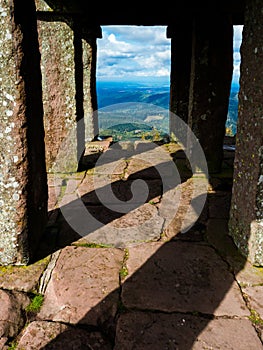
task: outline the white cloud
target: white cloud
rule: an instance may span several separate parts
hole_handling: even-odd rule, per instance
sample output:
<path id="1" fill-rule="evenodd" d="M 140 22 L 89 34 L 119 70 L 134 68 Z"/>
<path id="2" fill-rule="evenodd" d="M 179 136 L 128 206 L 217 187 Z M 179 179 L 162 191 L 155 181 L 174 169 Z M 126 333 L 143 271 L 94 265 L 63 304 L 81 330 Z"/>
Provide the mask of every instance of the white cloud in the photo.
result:
<path id="1" fill-rule="evenodd" d="M 107 26 L 102 27 L 103 33 L 103 39 L 98 39 L 97 43 L 98 47 L 98 54 L 97 75 L 99 79 L 112 79 L 116 77 L 129 79 L 135 76 L 167 76 L 167 80 L 170 73 L 170 39 L 166 39 L 166 27 L 154 26 L 155 27 L 129 26 Z"/>
<path id="2" fill-rule="evenodd" d="M 97 40 L 98 50 L 97 73 L 98 79 L 109 80 L 118 78 L 125 79 L 133 78 L 137 76 L 142 77 L 167 77 L 167 82 L 170 76 L 171 54 L 170 48 L 171 40 L 166 38 L 166 26 L 102 26 L 103 38 Z M 234 50 L 234 61 L 233 80 L 238 81 L 239 77 L 240 54 L 239 52 L 242 39 L 242 34 L 243 26 L 234 26 L 234 40 L 233 44 Z"/>
<path id="3" fill-rule="evenodd" d="M 240 47 L 242 42 L 242 38 L 243 26 L 241 25 L 236 25 L 238 26 L 234 26 L 234 30 L 233 49 L 234 53 L 233 54 L 233 79 L 232 79 L 235 84 L 238 84 L 240 75 L 240 59 L 241 61 L 240 52 Z"/>
<path id="4" fill-rule="evenodd" d="M 239 51 L 242 40 L 242 38 L 243 26 L 241 25 L 238 25 L 234 26 L 234 39 L 233 41 L 234 51 Z"/>

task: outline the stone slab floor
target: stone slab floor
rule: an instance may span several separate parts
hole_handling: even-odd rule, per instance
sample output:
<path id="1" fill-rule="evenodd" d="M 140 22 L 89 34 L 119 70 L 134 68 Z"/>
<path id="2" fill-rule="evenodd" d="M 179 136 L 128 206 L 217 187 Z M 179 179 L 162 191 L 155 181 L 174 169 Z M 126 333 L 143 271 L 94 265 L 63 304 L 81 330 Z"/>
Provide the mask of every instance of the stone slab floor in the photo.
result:
<path id="1" fill-rule="evenodd" d="M 26 267 L 0 267 L 0 349 L 39 350 L 55 349 L 140 350 L 166 350 L 215 349 L 258 350 L 263 349 L 263 269 L 252 265 L 240 256 L 228 234 L 227 224 L 231 196 L 233 151 L 226 151 L 222 172 L 210 176 L 206 194 L 202 194 L 205 182 L 202 174 L 193 175 L 187 164 L 185 154 L 177 143 L 167 143 L 151 149 L 147 143 L 124 142 L 116 148 L 108 141 L 89 142 L 83 161 L 83 170 L 72 174 L 61 173 L 49 175 L 49 222 L 35 262 Z"/>

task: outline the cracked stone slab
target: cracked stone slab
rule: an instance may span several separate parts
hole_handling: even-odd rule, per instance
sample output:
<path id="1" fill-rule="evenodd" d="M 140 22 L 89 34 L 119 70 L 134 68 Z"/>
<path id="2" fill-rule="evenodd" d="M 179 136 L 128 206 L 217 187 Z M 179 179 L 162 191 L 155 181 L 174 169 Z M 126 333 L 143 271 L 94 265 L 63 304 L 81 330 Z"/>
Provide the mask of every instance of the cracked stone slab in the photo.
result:
<path id="1" fill-rule="evenodd" d="M 96 166 L 94 169 L 94 176 L 107 174 L 108 175 L 122 175 L 124 172 L 125 167 L 126 169 L 126 160 L 121 158 L 119 158 L 115 159 L 115 155 L 114 154 L 112 158 L 111 155 L 111 151 L 107 151 L 100 157 L 98 163 L 97 161 Z"/>
<path id="2" fill-rule="evenodd" d="M 0 268 L 0 288 L 11 290 L 16 290 L 25 292 L 29 292 L 37 290 L 37 285 L 39 280 L 49 261 L 49 256 L 47 258 L 40 260 L 33 264 L 26 266 L 9 266 Z"/>
<path id="3" fill-rule="evenodd" d="M 252 265 L 238 250 L 234 243 L 232 238 L 228 235 L 228 221 L 224 219 L 209 219 L 207 223 L 207 236 L 208 242 L 214 246 L 224 257 L 230 265 L 236 277 L 236 279 L 241 286 L 263 285 L 263 268 L 257 267 Z"/>
<path id="4" fill-rule="evenodd" d="M 118 320 L 114 350 L 146 350 L 175 349 L 192 350 L 217 349 L 257 350 L 262 349 L 262 345 L 254 329 L 249 320 L 243 319 L 215 319 L 211 320 L 203 317 L 186 314 L 170 314 L 139 312 L 130 312 L 122 314 Z"/>
<path id="5" fill-rule="evenodd" d="M 92 243 L 108 245 L 118 247 L 123 247 L 147 241 L 159 239 L 163 229 L 164 219 L 159 215 L 158 210 L 154 205 L 147 203 L 133 210 L 126 214 L 118 212 L 118 208 L 112 205 L 110 209 L 104 206 L 85 206 L 75 201 L 74 203 L 64 206 L 62 211 L 63 217 L 61 217 L 61 231 L 63 234 L 59 239 L 62 243 L 65 238 L 64 233 L 67 232 L 67 236 L 72 236 L 71 242 L 78 243 Z M 76 232 L 78 235 L 78 239 L 76 239 Z"/>
<path id="6" fill-rule="evenodd" d="M 61 252 L 52 273 L 51 278 L 46 289 L 44 301 L 43 305 L 38 315 L 39 319 L 46 320 L 59 321 L 74 324 L 79 323 L 83 324 L 96 325 L 112 319 L 116 314 L 119 296 L 119 272 L 121 268 L 124 255 L 123 251 L 119 249 L 109 248 L 98 248 L 76 247 L 65 247 Z"/>
<path id="7" fill-rule="evenodd" d="M 263 269 L 262 267 L 260 268 L 253 265 L 248 261 L 247 261 L 243 264 L 241 269 L 237 270 L 237 267 L 235 267 L 235 271 L 237 280 L 240 283 L 241 287 L 244 286 L 248 286 L 263 285 Z"/>
<path id="8" fill-rule="evenodd" d="M 106 176 L 101 179 L 96 179 L 90 177 L 83 182 L 79 187 L 77 191 L 78 195 L 84 203 L 88 205 L 113 204 L 117 202 L 122 201 L 125 206 L 126 202 L 132 200 L 135 204 L 140 204 L 155 200 L 155 199 L 163 194 L 162 189 L 162 185 L 161 181 L 157 180 L 145 180 L 141 182 L 134 183 L 134 181 L 117 179 L 115 178 L 116 181 L 109 182 L 113 179 Z M 140 191 L 145 191 L 145 194 L 142 199 L 141 192 L 140 192 L 140 196 L 133 196 L 134 184 L 137 188 L 137 192 Z"/>
<path id="9" fill-rule="evenodd" d="M 243 292 L 247 295 L 249 301 L 250 307 L 258 313 L 261 319 L 263 319 L 263 285 L 258 285 L 260 286 L 253 286 L 242 288 Z"/>
<path id="10" fill-rule="evenodd" d="M 219 316 L 249 316 L 249 312 L 243 299 L 239 288 L 228 268 L 227 264 L 216 254 L 215 250 L 208 246 L 189 242 L 173 241 L 166 243 L 148 243 L 129 248 L 129 256 L 127 263 L 128 275 L 123 283 L 122 290 L 122 300 L 126 308 L 135 308 L 143 310 L 157 310 L 165 312 L 200 312 L 204 314 Z"/>
<path id="11" fill-rule="evenodd" d="M 32 321 L 23 331 L 19 338 L 20 338 L 16 348 L 18 350 L 30 350 L 43 349 L 47 350 L 64 349 L 72 349 L 79 350 L 83 349 L 106 350 L 111 350 L 112 348 L 109 342 L 103 338 L 102 334 L 98 332 L 89 332 L 83 329 L 80 329 L 59 323 L 42 321 Z"/>
<path id="12" fill-rule="evenodd" d="M 48 190 L 48 211 L 54 210 L 56 207 L 57 201 L 59 190 L 59 188 L 53 187 L 49 187 Z"/>
<path id="13" fill-rule="evenodd" d="M 177 169 L 172 161 L 172 158 L 167 155 L 164 160 L 162 156 L 164 154 L 159 155 L 160 159 L 156 159 L 155 155 L 152 157 L 147 154 L 143 154 L 135 156 L 129 161 L 128 166 L 125 172 L 125 178 L 134 179 L 158 179 L 163 178 L 163 179 L 171 177 L 177 175 L 179 179 L 179 174 L 177 173 Z"/>
<path id="14" fill-rule="evenodd" d="M 15 292 L 14 293 L 1 290 L 0 291 L 0 338 L 8 338 L 16 336 L 24 323 L 23 313 L 22 310 L 30 303 L 30 299 L 25 295 L 21 293 Z"/>
<path id="15" fill-rule="evenodd" d="M 3 350 L 8 349 L 8 348 L 7 344 L 5 348 L 5 344 L 7 343 L 8 339 L 7 337 L 1 337 L 0 335 L 0 349 L 5 349 Z"/>
<path id="16" fill-rule="evenodd" d="M 106 189 L 106 191 L 108 187 L 104 188 L 104 183 L 109 184 L 112 186 L 116 187 L 118 183 L 119 183 L 121 179 L 120 175 L 99 174 L 97 175 L 86 175 L 83 181 L 82 182 L 78 187 L 76 191 L 77 195 L 81 198 L 84 203 L 101 204 L 101 202 L 96 192 L 98 192 L 102 191 Z M 99 184 L 103 181 L 102 185 Z"/>

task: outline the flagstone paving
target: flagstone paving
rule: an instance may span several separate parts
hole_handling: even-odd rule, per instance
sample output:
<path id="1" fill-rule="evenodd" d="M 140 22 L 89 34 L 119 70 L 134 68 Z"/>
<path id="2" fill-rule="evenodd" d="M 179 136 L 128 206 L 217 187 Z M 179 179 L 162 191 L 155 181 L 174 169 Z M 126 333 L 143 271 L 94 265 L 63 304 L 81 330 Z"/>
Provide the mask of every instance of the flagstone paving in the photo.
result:
<path id="1" fill-rule="evenodd" d="M 171 143 L 152 148 L 149 143 L 120 143 L 117 149 L 104 140 L 88 144 L 85 156 L 85 167 L 79 172 L 71 174 L 49 174 L 49 220 L 36 262 L 24 267 L 0 267 L 0 349 L 38 350 L 42 349 L 151 350 L 177 349 L 182 350 L 218 349 L 257 350 L 263 349 L 263 268 L 253 266 L 239 254 L 228 232 L 227 224 L 231 197 L 231 162 L 234 153 L 226 152 L 227 161 L 221 173 L 210 178 L 208 185 L 202 173 L 193 175 L 186 165 L 185 157 L 179 145 Z M 200 212 L 203 195 L 205 200 Z"/>

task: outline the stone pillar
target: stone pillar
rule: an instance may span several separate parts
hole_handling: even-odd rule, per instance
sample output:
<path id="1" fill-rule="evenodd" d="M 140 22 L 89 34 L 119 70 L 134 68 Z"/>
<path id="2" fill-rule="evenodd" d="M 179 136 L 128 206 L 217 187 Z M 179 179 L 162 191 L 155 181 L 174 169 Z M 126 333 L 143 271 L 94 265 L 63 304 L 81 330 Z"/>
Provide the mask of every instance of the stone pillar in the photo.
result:
<path id="1" fill-rule="evenodd" d="M 76 101 L 75 97 L 76 93 L 74 53 L 74 44 L 73 46 L 74 35 L 73 31 L 67 24 L 52 17 L 52 12 L 46 12 L 38 21 L 38 27 L 41 57 L 44 115 L 47 169 L 49 172 L 56 171 L 66 172 L 69 171 L 76 171 L 78 162 L 76 148 Z"/>
<path id="2" fill-rule="evenodd" d="M 188 107 L 189 99 L 190 77 L 191 67 L 192 45 L 192 21 L 185 21 L 175 20 L 175 23 L 167 28 L 167 37 L 171 39 L 171 62 L 170 85 L 170 105 L 169 109 L 171 113 L 170 116 L 170 134 L 173 139 L 177 127 L 174 115 L 176 115 L 182 119 L 185 123 L 188 123 Z"/>
<path id="3" fill-rule="evenodd" d="M 189 125 L 201 144 L 207 159 L 209 173 L 220 172 L 221 166 L 223 155 L 223 142 L 225 134 L 225 125 L 227 117 L 229 98 L 232 80 L 233 64 L 233 27 L 231 19 L 225 15 L 216 15 L 211 13 L 209 16 L 204 17 L 200 16 L 194 20 L 193 28 L 192 47 L 192 61 L 190 87 L 189 102 L 189 116 L 188 121 Z"/>
<path id="4" fill-rule="evenodd" d="M 85 135 L 85 141 L 92 141 L 99 135 L 98 113 L 97 95 L 96 88 L 96 77 L 97 55 L 97 38 L 102 38 L 101 27 L 87 28 L 83 24 L 82 36 L 83 58 L 83 74 L 84 96 L 84 113 Z"/>
<path id="5" fill-rule="evenodd" d="M 229 231 L 239 249 L 254 265 L 263 266 L 263 109 L 262 105 L 263 101 L 263 76 L 262 72 L 263 62 L 263 5 L 261 0 L 252 0 L 247 2 L 247 7 L 245 13 L 245 21 L 243 31 L 243 39 L 241 47 L 241 68 L 239 102 L 239 108 L 237 132 L 236 149 L 234 167 L 234 178 L 229 225 Z"/>
<path id="6" fill-rule="evenodd" d="M 96 84 L 96 37 L 102 35 L 99 27 L 87 29 L 85 24 L 80 20 L 75 19 L 73 15 L 53 13 L 42 1 L 37 0 L 38 11 L 38 28 L 41 47 L 43 86 L 44 113 L 47 167 L 49 172 L 76 172 L 79 168 L 80 160 L 85 148 L 85 140 L 89 140 L 98 135 Z"/>
<path id="7" fill-rule="evenodd" d="M 34 0 L 12 0 L 1 2 L 0 11 L 1 29 L 0 33 L 1 71 L 5 73 L 1 75 L 0 112 L 0 197 L 0 265 L 27 264 L 33 258 L 47 220 L 47 182 L 45 162 L 42 93 L 40 63 L 35 6 Z"/>

